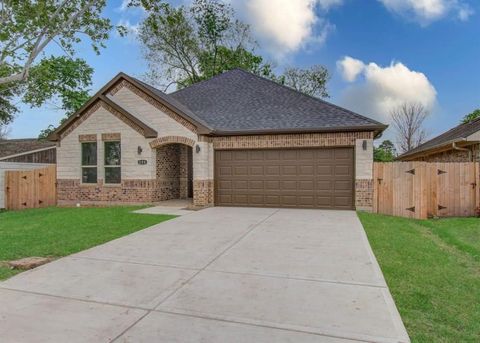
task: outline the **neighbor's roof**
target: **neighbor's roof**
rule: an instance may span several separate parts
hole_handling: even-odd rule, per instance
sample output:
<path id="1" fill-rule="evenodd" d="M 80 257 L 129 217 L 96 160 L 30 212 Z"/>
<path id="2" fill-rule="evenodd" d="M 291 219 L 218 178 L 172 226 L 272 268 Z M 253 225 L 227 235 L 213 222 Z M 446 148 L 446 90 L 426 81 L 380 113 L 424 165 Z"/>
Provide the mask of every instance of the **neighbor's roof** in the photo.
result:
<path id="1" fill-rule="evenodd" d="M 397 157 L 397 159 L 401 159 L 436 148 L 444 146 L 451 143 L 460 141 L 465 139 L 480 130 L 480 118 L 478 118 L 468 123 L 461 124 L 428 141 L 409 151 Z"/>
<path id="2" fill-rule="evenodd" d="M 386 126 L 378 122 L 322 100 L 304 94 L 290 88 L 240 69 L 235 69 L 167 95 L 184 105 L 218 134 L 257 133 L 276 131 L 292 132 L 350 130 L 375 130 L 379 132 L 383 131 Z"/>
<path id="3" fill-rule="evenodd" d="M 20 139 L 0 140 L 0 158 L 4 158 L 13 155 L 15 155 L 37 150 L 51 147 L 55 147 L 55 143 L 49 141 L 43 140 L 39 140 L 35 138 L 27 138 L 25 139 Z"/>

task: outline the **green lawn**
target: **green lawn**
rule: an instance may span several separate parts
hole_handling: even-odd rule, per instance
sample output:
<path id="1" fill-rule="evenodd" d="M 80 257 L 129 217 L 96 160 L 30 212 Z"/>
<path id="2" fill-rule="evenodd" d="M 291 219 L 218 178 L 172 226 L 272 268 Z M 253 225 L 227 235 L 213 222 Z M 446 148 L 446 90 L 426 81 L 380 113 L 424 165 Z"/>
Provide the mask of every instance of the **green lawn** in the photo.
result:
<path id="1" fill-rule="evenodd" d="M 366 230 L 371 245 L 378 260 L 406 327 L 413 342 L 479 342 L 480 332 L 480 218 L 452 218 L 420 221 L 373 214 L 359 213 L 360 218 Z"/>
<path id="2" fill-rule="evenodd" d="M 12 260 L 32 256 L 48 256 L 59 257 L 68 255 L 131 233 L 161 222 L 176 217 L 167 215 L 158 215 L 136 214 L 130 212 L 142 207 L 77 208 L 53 208 L 6 212 L 0 212 L 0 261 Z M 0 280 L 7 278 L 19 272 L 0 266 Z"/>

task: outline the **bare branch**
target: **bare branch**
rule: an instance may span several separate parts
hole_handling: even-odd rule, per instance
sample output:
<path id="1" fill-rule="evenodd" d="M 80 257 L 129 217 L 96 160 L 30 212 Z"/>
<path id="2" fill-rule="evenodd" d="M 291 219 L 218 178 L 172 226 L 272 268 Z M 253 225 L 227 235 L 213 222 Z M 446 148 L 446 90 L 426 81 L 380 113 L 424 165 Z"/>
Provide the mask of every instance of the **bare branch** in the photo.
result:
<path id="1" fill-rule="evenodd" d="M 401 152 L 406 152 L 425 142 L 427 134 L 423 126 L 424 121 L 429 115 L 429 113 L 421 103 L 404 103 L 391 111 L 391 115 L 393 126 L 397 132 L 397 137 L 399 148 Z"/>

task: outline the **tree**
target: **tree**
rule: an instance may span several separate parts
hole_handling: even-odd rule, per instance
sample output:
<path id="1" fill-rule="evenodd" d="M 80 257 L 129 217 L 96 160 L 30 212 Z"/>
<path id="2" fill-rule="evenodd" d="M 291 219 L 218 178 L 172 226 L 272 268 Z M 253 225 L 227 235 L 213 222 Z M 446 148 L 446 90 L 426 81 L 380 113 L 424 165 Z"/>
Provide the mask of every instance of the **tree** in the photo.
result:
<path id="1" fill-rule="evenodd" d="M 10 129 L 5 125 L 0 124 L 0 140 L 4 140 L 7 139 L 10 133 Z"/>
<path id="2" fill-rule="evenodd" d="M 393 162 L 397 154 L 396 153 L 396 149 L 393 143 L 389 140 L 384 140 L 379 146 L 378 148 L 374 148 L 374 161 L 379 162 Z"/>
<path id="3" fill-rule="evenodd" d="M 480 109 L 477 109 L 472 112 L 464 116 L 461 122 L 462 124 L 468 123 L 480 117 Z"/>
<path id="4" fill-rule="evenodd" d="M 146 76 L 146 81 L 161 87 L 166 91 L 172 86 L 180 89 L 235 68 L 241 68 L 261 76 L 266 77 L 310 95 L 323 97 L 327 97 L 326 84 L 329 78 L 328 70 L 323 67 L 316 65 L 309 69 L 287 68 L 283 76 L 276 76 L 273 72 L 272 64 L 265 62 L 263 57 L 255 53 L 255 49 L 258 45 L 251 37 L 249 26 L 236 19 L 234 10 L 230 5 L 219 0 L 194 0 L 190 7 L 182 6 L 176 8 L 164 3 L 153 0 L 131 0 L 130 6 L 142 6 L 149 13 L 140 26 L 139 37 L 148 66 L 149 71 Z"/>
<path id="5" fill-rule="evenodd" d="M 107 0 L 2 0 L 0 6 L 0 123 L 9 123 L 18 110 L 13 101 L 15 97 L 23 96 L 22 100 L 33 106 L 41 106 L 47 100 L 58 95 L 63 101 L 66 97 L 64 81 L 73 82 L 75 77 L 69 77 L 68 73 L 75 69 L 73 65 L 83 67 L 86 63 L 81 60 L 71 58 L 75 53 L 76 45 L 81 42 L 81 37 L 85 36 L 90 39 L 93 50 L 97 53 L 109 36 L 112 27 L 110 20 L 101 16 L 101 12 L 105 6 Z M 53 44 L 63 51 L 62 56 L 46 55 L 44 49 Z M 73 62 L 66 68 L 60 68 L 61 63 L 66 62 L 69 57 Z M 55 81 L 48 73 L 55 69 Z M 124 34 L 126 30 L 122 27 L 118 27 L 119 33 Z M 70 84 L 70 90 L 81 90 Z M 80 86 L 83 80 L 76 84 Z"/>
<path id="6" fill-rule="evenodd" d="M 397 133 L 398 144 L 401 152 L 406 152 L 416 147 L 421 144 L 426 140 L 427 134 L 423 126 L 425 120 L 429 114 L 422 104 L 418 103 L 404 103 L 391 111 L 391 115 L 393 126 Z"/>
<path id="7" fill-rule="evenodd" d="M 218 0 L 195 0 L 190 7 L 182 6 L 176 8 L 166 4 L 154 6 L 155 0 L 144 0 L 131 3 L 132 6 L 141 4 L 149 14 L 140 25 L 139 37 L 149 69 L 147 80 L 162 87 L 166 90 L 174 84 L 177 88 L 183 88 L 195 83 L 212 77 L 227 70 L 239 67 L 253 72 L 260 75 L 267 76 L 271 75 L 271 66 L 263 61 L 261 56 L 254 54 L 255 43 L 251 39 L 249 26 L 235 19 L 232 7 Z M 166 81 L 162 85 L 159 80 Z"/>
<path id="8" fill-rule="evenodd" d="M 83 90 L 76 92 L 71 92 L 68 97 L 66 97 L 61 108 L 63 110 L 65 110 L 65 116 L 60 120 L 59 125 L 61 125 L 72 115 L 87 102 L 91 98 L 87 90 Z M 55 131 L 56 127 L 51 123 L 47 128 L 40 131 L 38 138 L 41 139 L 46 139 L 49 135 Z"/>
<path id="9" fill-rule="evenodd" d="M 315 65 L 308 69 L 303 69 L 292 67 L 287 68 L 279 79 L 278 82 L 279 82 L 296 90 L 309 95 L 324 98 L 329 97 L 326 87 L 326 85 L 330 77 L 328 70 L 324 67 L 320 65 Z"/>

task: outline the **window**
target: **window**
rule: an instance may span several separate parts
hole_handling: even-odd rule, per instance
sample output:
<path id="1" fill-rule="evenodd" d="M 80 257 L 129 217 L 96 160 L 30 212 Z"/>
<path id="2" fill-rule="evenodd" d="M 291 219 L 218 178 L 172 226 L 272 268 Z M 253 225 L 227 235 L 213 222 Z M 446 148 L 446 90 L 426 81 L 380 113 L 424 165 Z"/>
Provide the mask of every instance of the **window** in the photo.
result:
<path id="1" fill-rule="evenodd" d="M 82 155 L 81 159 L 82 169 L 82 183 L 97 183 L 97 142 L 86 142 L 81 144 L 82 151 L 81 155 Z"/>
<path id="2" fill-rule="evenodd" d="M 119 184 L 121 181 L 121 146 L 120 141 L 108 141 L 104 143 L 105 151 L 105 184 Z"/>

